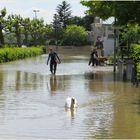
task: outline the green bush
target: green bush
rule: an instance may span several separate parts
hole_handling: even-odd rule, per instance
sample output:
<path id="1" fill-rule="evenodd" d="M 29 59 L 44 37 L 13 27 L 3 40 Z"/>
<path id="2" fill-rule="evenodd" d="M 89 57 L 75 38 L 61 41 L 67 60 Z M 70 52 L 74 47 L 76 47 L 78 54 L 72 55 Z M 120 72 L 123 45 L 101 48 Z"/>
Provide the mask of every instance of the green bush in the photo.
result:
<path id="1" fill-rule="evenodd" d="M 68 45 L 79 46 L 86 45 L 87 43 L 87 34 L 84 27 L 75 25 L 71 25 L 67 26 L 67 27 L 64 33 L 64 36 L 62 44 L 64 45 Z"/>
<path id="2" fill-rule="evenodd" d="M 43 47 L 38 47 L 22 48 L 15 48 L 17 47 L 12 48 L 8 48 L 4 47 L 6 48 L 1 48 L 0 51 L 0 63 L 12 61 L 20 59 L 23 59 L 29 57 L 33 57 L 39 55 L 43 53 Z"/>
<path id="3" fill-rule="evenodd" d="M 131 56 L 136 60 L 140 60 L 140 45 L 136 44 L 134 44 L 132 48 L 132 51 Z"/>
<path id="4" fill-rule="evenodd" d="M 140 80 L 140 62 L 138 63 L 137 64 L 137 71 L 138 71 L 137 75 L 139 80 Z"/>
<path id="5" fill-rule="evenodd" d="M 131 54 L 131 55 L 134 60 L 136 60 L 137 64 L 137 73 L 139 80 L 140 78 L 140 45 L 139 44 L 135 44 L 134 46 L 133 44 L 133 48 Z"/>

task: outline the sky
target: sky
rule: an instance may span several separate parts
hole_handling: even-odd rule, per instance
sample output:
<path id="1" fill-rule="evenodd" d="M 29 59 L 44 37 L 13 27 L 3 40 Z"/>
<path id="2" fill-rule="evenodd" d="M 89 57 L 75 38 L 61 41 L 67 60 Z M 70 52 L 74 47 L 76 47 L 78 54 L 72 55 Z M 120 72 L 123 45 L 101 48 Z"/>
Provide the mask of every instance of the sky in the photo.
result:
<path id="1" fill-rule="evenodd" d="M 37 18 L 39 18 L 39 20 L 42 16 L 44 20 L 48 24 L 52 22 L 53 18 L 53 16 L 56 12 L 56 7 L 64 1 L 64 0 L 0 0 L 0 10 L 4 8 L 4 6 L 7 10 L 7 15 L 11 14 L 15 14 L 20 15 L 25 18 L 26 17 L 30 17 L 32 19 L 34 16 L 35 18 L 35 12 L 32 11 L 36 10 L 39 10 L 39 12 L 37 12 Z M 80 5 L 80 0 L 65 0 L 66 1 L 71 5 L 72 15 L 73 16 L 78 16 L 82 17 L 86 14 L 84 14 L 87 8 L 81 4 Z"/>

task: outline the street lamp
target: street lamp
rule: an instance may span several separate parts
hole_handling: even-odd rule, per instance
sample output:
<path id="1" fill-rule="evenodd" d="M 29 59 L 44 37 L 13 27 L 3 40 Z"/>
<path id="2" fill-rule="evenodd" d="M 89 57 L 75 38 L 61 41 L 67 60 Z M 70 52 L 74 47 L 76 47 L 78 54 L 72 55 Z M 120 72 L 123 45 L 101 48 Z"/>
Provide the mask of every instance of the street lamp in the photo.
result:
<path id="1" fill-rule="evenodd" d="M 33 10 L 33 11 L 35 14 L 35 18 L 37 18 L 37 12 L 40 12 L 40 10 Z"/>

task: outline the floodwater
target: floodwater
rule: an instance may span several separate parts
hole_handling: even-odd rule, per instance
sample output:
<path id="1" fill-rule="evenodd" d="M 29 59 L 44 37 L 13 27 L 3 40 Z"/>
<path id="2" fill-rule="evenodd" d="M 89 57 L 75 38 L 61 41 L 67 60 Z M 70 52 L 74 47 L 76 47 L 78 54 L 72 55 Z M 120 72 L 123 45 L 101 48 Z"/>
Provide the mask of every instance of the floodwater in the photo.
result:
<path id="1" fill-rule="evenodd" d="M 104 66 L 106 67 L 92 67 L 88 66 L 88 56 L 84 55 L 71 55 L 66 56 L 61 54 L 62 63 L 58 65 L 56 76 L 50 75 L 49 68 L 46 64 L 47 55 L 43 55 L 35 58 L 23 60 L 2 64 L 0 66 L 0 138 L 25 139 L 99 139 L 111 139 L 109 138 L 134 139 L 140 139 L 140 87 L 137 88 L 129 82 L 123 82 L 112 73 L 112 67 Z M 78 104 L 77 109 L 71 110 L 64 109 L 65 99 L 70 96 L 77 98 Z"/>

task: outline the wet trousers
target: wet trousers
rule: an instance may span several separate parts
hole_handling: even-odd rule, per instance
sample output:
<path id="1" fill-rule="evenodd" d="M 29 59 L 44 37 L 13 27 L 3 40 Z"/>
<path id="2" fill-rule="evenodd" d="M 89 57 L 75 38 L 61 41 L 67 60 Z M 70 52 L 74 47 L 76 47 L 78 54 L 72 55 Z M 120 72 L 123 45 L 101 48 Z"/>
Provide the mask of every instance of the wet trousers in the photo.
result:
<path id="1" fill-rule="evenodd" d="M 51 61 L 50 64 L 50 70 L 52 74 L 55 74 L 56 73 L 57 63 L 56 61 Z"/>

